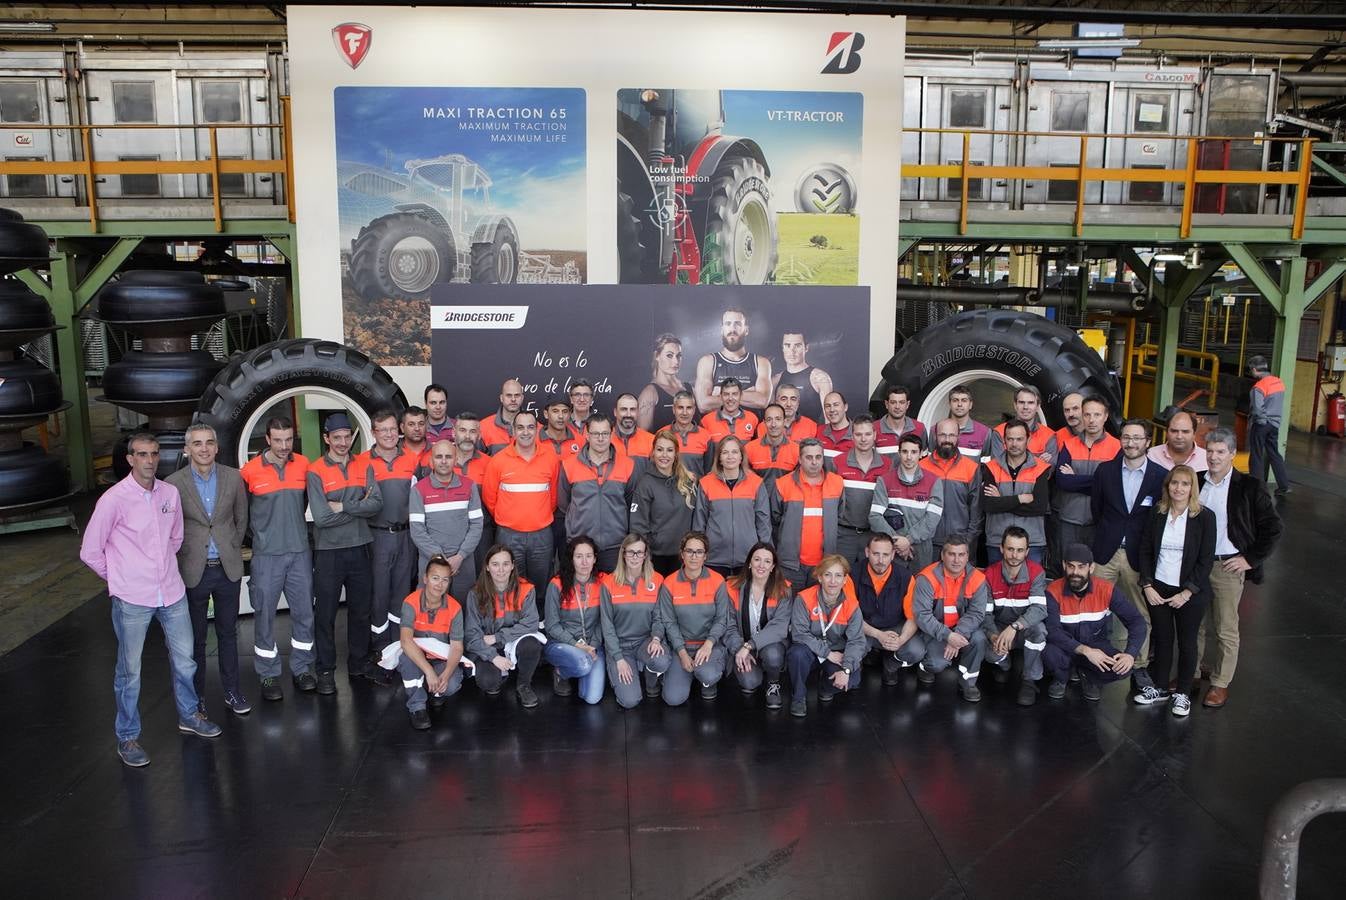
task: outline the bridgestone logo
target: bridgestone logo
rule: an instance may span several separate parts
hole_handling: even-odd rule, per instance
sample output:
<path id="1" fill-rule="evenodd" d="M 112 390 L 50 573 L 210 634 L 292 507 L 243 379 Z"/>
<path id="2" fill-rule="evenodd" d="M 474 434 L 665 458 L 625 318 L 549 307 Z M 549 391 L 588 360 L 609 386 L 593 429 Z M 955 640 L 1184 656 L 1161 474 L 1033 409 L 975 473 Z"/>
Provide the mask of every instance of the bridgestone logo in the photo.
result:
<path id="1" fill-rule="evenodd" d="M 941 369 L 963 361 L 979 360 L 999 362 L 1006 366 L 1020 370 L 1025 377 L 1034 377 L 1042 371 L 1042 367 L 1033 358 L 1018 351 L 997 345 L 975 344 L 966 344 L 932 356 L 923 361 L 921 367 L 923 377 L 928 378 Z"/>
<path id="2" fill-rule="evenodd" d="M 524 327 L 528 311 L 528 306 L 456 306 L 452 307 L 433 307 L 432 323 L 434 329 L 520 329 Z"/>

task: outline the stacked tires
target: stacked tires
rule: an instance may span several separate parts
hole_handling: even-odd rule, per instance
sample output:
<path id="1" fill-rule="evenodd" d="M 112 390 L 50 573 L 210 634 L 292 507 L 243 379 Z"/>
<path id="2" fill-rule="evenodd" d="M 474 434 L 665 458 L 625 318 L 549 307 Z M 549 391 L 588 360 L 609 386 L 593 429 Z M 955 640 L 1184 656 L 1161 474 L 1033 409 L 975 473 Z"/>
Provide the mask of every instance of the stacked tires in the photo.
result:
<path id="1" fill-rule="evenodd" d="M 184 432 L 205 391 L 223 365 L 204 350 L 191 350 L 191 335 L 206 330 L 226 314 L 223 291 L 196 272 L 146 270 L 125 272 L 101 290 L 97 299 L 97 318 L 140 338 L 142 350 L 129 352 L 106 369 L 103 376 L 104 400 L 148 416 L 147 429 L 157 435 L 160 445 L 159 477 L 165 477 L 184 464 Z M 121 478 L 128 472 L 125 439 L 114 448 L 112 459 L 114 472 Z"/>
<path id="2" fill-rule="evenodd" d="M 12 275 L 22 270 L 46 265 L 49 257 L 49 243 L 44 231 L 10 210 L 0 209 L 0 514 L 38 508 L 69 495 L 68 471 L 63 460 L 46 454 L 40 446 L 22 440 L 22 430 L 41 424 L 50 414 L 66 408 L 57 374 L 23 354 L 21 347 L 57 329 L 49 304 Z"/>

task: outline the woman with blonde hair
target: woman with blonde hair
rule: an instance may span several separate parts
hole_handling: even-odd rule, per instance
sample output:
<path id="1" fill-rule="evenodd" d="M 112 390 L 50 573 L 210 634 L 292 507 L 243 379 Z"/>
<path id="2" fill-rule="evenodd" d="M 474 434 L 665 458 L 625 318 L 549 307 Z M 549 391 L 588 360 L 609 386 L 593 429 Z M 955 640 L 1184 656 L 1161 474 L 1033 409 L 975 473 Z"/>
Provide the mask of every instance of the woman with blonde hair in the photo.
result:
<path id="1" fill-rule="evenodd" d="M 681 538 L 691 529 L 697 485 L 695 479 L 681 461 L 677 436 L 670 429 L 663 429 L 655 435 L 649 462 L 633 486 L 630 520 L 630 532 L 644 538 L 652 567 L 663 577 L 678 569 Z"/>
<path id="2" fill-rule="evenodd" d="M 628 534 L 620 546 L 615 570 L 602 578 L 607 589 L 601 598 L 601 620 L 608 678 L 619 706 L 627 709 L 635 707 L 642 700 L 639 676 L 643 673 L 644 695 L 651 698 L 659 695 L 658 677 L 668 670 L 673 658 L 663 643 L 663 630 L 656 615 L 658 595 L 663 580 L 652 568 L 645 539 L 636 534 Z"/>
<path id="3" fill-rule="evenodd" d="M 787 654 L 787 663 L 792 684 L 791 715 L 802 718 L 807 715 L 806 680 L 815 669 L 820 669 L 818 696 L 819 702 L 830 702 L 838 691 L 852 690 L 859 687 L 862 661 L 866 650 L 862 616 L 849 573 L 849 562 L 837 553 L 824 556 L 812 571 L 817 583 L 796 595 L 792 608 L 790 633 L 791 645 Z"/>
<path id="4" fill-rule="evenodd" d="M 1187 465 L 1177 465 L 1166 475 L 1159 503 L 1146 521 L 1139 548 L 1139 580 L 1149 612 L 1152 630 L 1150 675 L 1153 684 L 1143 686 L 1133 699 L 1142 706 L 1169 700 L 1172 714 L 1183 718 L 1190 713 L 1192 686 L 1197 665 L 1197 642 L 1199 627 L 1210 596 L 1209 574 L 1215 558 L 1216 524 L 1214 513 L 1200 504 L 1198 480 L 1195 471 Z M 1178 649 L 1176 684 L 1172 693 L 1164 689 L 1172 677 L 1175 632 Z"/>
<path id="5" fill-rule="evenodd" d="M 691 390 L 691 384 L 679 378 L 683 355 L 682 343 L 679 337 L 671 333 L 662 333 L 655 339 L 651 367 L 651 381 L 643 388 L 638 397 L 638 427 L 650 431 L 656 431 L 670 426 L 674 420 L 672 408 L 674 397 L 678 392 Z"/>

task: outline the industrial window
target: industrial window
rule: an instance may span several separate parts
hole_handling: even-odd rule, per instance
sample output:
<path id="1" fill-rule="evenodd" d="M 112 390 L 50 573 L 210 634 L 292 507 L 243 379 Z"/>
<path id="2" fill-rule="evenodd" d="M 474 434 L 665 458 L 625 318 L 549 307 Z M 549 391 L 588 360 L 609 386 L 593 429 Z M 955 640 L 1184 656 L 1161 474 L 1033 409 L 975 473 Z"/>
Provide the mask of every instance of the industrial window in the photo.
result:
<path id="1" fill-rule="evenodd" d="M 201 121 L 208 123 L 239 123 L 244 121 L 242 101 L 242 83 L 237 81 L 202 81 L 200 85 Z"/>
<path id="2" fill-rule="evenodd" d="M 1083 132 L 1088 130 L 1088 116 L 1089 94 L 1084 92 L 1053 91 L 1051 105 L 1051 131 Z"/>
<path id="3" fill-rule="evenodd" d="M 149 81 L 115 81 L 111 83 L 113 102 L 114 122 L 118 124 L 139 123 L 152 123 L 156 121 L 155 114 L 154 83 Z"/>
<path id="4" fill-rule="evenodd" d="M 983 190 L 984 179 L 968 178 L 967 199 L 971 201 L 984 199 Z M 960 178 L 950 178 L 946 180 L 947 199 L 958 200 L 962 195 L 962 182 Z M 961 165 L 961 159 L 949 159 L 946 164 L 953 165 Z M 984 161 L 974 161 L 969 162 L 970 167 L 986 165 Z"/>
<path id="5" fill-rule="evenodd" d="M 1078 183 L 1074 180 L 1052 180 L 1048 182 L 1047 200 L 1051 202 L 1075 202 L 1078 196 Z M 1051 168 L 1060 168 L 1075 167 L 1077 162 L 1068 163 L 1050 163 Z"/>
<path id="6" fill-rule="evenodd" d="M 241 173 L 222 173 L 220 177 L 221 195 L 225 197 L 246 195 L 246 176 Z M 206 175 L 206 192 L 213 195 L 213 175 Z M 229 159 L 242 159 L 245 157 L 231 157 L 222 155 L 220 160 Z"/>
<path id="7" fill-rule="evenodd" d="M 42 175 L 28 174 L 10 174 L 5 176 L 5 195 L 9 197 L 45 197 L 47 193 L 47 177 Z M 36 156 L 6 156 L 6 161 L 12 162 L 35 161 L 43 161 L 44 157 Z"/>
<path id="8" fill-rule="evenodd" d="M 1161 182 L 1141 182 L 1128 182 L 1127 195 L 1129 203 L 1162 203 L 1164 199 L 1164 190 L 1165 184 Z M 1134 165 L 1129 168 L 1140 169 L 1148 169 L 1152 170 L 1166 168 L 1161 165 Z"/>
<path id="9" fill-rule="evenodd" d="M 120 177 L 121 195 L 126 196 L 159 196 L 161 192 L 159 176 L 155 174 L 124 174 Z M 157 161 L 160 157 L 156 155 L 149 156 L 139 155 L 119 156 L 120 161 Z"/>
<path id="10" fill-rule="evenodd" d="M 949 93 L 948 128 L 986 128 L 987 90 L 951 90 Z"/>
<path id="11" fill-rule="evenodd" d="M 9 123 L 39 123 L 43 122 L 38 81 L 12 81 L 0 83 L 0 122 Z"/>
<path id="12" fill-rule="evenodd" d="M 1135 99 L 1132 127 L 1133 133 L 1170 133 L 1170 109 L 1172 97 L 1166 94 L 1138 94 Z"/>

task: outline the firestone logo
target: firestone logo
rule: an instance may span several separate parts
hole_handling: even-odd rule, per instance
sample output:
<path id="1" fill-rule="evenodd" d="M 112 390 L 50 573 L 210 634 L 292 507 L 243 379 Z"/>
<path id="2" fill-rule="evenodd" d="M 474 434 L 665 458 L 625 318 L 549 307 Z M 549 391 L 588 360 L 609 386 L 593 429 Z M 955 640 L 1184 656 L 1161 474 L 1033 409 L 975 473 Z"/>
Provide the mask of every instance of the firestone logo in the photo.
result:
<path id="1" fill-rule="evenodd" d="M 372 29 L 364 24 L 349 22 L 332 27 L 332 35 L 334 44 L 344 60 L 352 69 L 357 68 L 368 54 L 372 41 Z"/>
<path id="2" fill-rule="evenodd" d="M 836 32 L 831 35 L 826 52 L 827 61 L 821 71 L 822 74 L 851 74 L 858 70 L 862 61 L 859 52 L 864 45 L 864 34 L 857 32 Z"/>

